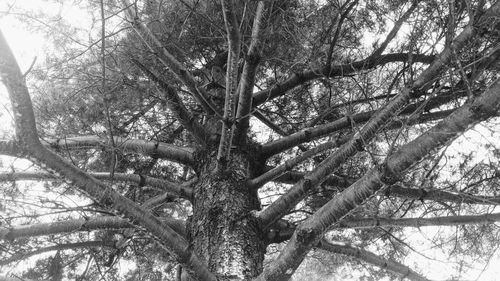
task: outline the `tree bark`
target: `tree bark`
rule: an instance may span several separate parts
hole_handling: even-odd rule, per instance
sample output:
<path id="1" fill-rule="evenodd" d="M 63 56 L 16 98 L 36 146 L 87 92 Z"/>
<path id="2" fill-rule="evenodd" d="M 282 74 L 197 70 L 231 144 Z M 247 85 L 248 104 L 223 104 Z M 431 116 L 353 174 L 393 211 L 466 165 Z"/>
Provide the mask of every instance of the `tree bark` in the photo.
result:
<path id="1" fill-rule="evenodd" d="M 217 164 L 216 151 L 211 152 L 200 156 L 198 171 L 200 178 L 194 188 L 193 207 L 193 215 L 188 225 L 188 231 L 191 242 L 197 255 L 206 262 L 209 269 L 221 280 L 233 279 L 242 280 L 247 280 L 257 276 L 262 270 L 265 251 L 265 241 L 254 212 L 261 206 L 256 192 L 246 186 L 246 180 L 253 169 L 252 159 L 248 154 L 232 151 L 228 166 L 232 168 L 224 173 L 214 173 Z"/>

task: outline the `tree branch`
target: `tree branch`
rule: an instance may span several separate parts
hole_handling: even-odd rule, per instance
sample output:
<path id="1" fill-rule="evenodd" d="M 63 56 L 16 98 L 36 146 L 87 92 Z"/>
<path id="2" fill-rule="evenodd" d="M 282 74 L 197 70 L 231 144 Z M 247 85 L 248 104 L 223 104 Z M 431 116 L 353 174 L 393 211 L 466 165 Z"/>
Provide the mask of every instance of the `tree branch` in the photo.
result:
<path id="1" fill-rule="evenodd" d="M 146 155 L 151 157 L 167 159 L 188 165 L 193 165 L 194 161 L 191 148 L 177 146 L 161 142 L 122 138 L 120 137 L 114 137 L 116 148 L 125 152 L 132 152 Z M 103 148 L 109 147 L 110 145 L 107 139 L 96 136 L 81 136 L 77 137 L 41 140 L 45 145 L 51 148 L 58 150 L 85 149 L 98 147 Z"/>
<path id="2" fill-rule="evenodd" d="M 276 178 L 273 181 L 281 183 L 290 184 L 295 184 L 299 181 L 303 179 L 307 173 L 308 172 L 291 171 L 287 171 L 287 172 Z M 354 182 L 353 180 L 338 176 L 333 175 L 329 175 L 325 180 L 324 183 L 330 186 L 348 187 L 348 186 Z M 274 167 L 266 167 L 268 171 L 272 169 Z"/>
<path id="3" fill-rule="evenodd" d="M 320 68 L 308 70 L 300 73 L 296 73 L 286 80 L 273 86 L 272 88 L 260 91 L 253 95 L 253 107 L 257 106 L 267 101 L 283 95 L 289 90 L 306 82 L 321 77 L 331 77 L 344 76 L 366 70 L 369 70 L 381 65 L 394 62 L 407 62 L 411 58 L 414 63 L 416 62 L 429 64 L 433 62 L 436 56 L 428 55 L 401 53 L 392 53 L 390 54 L 382 55 L 376 58 L 370 57 L 363 60 L 341 65 L 337 65 L 327 66 Z"/>
<path id="4" fill-rule="evenodd" d="M 134 226 L 128 220 L 113 216 L 102 216 L 85 219 L 78 219 L 46 223 L 8 227 L 0 226 L 0 240 L 6 240 L 11 241 L 22 238 L 42 236 L 80 231 L 88 231 L 104 229 L 114 229 L 133 228 Z M 162 218 L 161 220 L 163 221 L 179 234 L 186 237 L 186 231 L 184 222 L 180 220 L 169 218 Z"/>
<path id="5" fill-rule="evenodd" d="M 111 174 L 107 172 L 97 172 L 95 173 L 87 173 L 91 176 L 100 180 L 111 180 L 121 182 L 130 182 L 142 186 L 151 186 L 185 199 L 191 200 L 193 193 L 192 189 L 186 185 L 152 177 L 137 174 L 115 173 L 111 179 Z M 16 172 L 12 173 L 0 173 L 0 181 L 32 180 L 56 180 L 60 178 L 51 173 L 41 172 Z"/>
<path id="6" fill-rule="evenodd" d="M 335 223 L 374 194 L 384 186 L 394 184 L 405 170 L 431 152 L 443 146 L 477 123 L 497 114 L 500 108 L 500 78 L 479 97 L 459 109 L 431 129 L 414 140 L 401 147 L 397 152 L 387 158 L 383 167 L 377 167 L 367 172 L 363 177 L 326 204 L 299 226 L 289 242 L 278 258 L 267 267 L 257 280 L 287 280 L 292 274 L 308 252 L 320 239 L 329 226 Z M 500 2 L 496 4 L 500 8 Z"/>
<path id="7" fill-rule="evenodd" d="M 236 126 L 235 139 L 236 143 L 241 143 L 246 140 L 246 134 L 249 127 L 249 122 L 252 106 L 252 96 L 255 80 L 256 71 L 261 57 L 262 30 L 264 27 L 266 12 L 265 2 L 259 1 L 255 14 L 252 30 L 252 37 L 240 80 L 239 97 L 236 116 Z"/>
<path id="8" fill-rule="evenodd" d="M 326 142 L 313 148 L 303 152 L 302 154 L 286 161 L 281 165 L 274 168 L 266 172 L 258 177 L 248 181 L 249 187 L 254 188 L 258 188 L 270 181 L 276 180 L 281 182 L 280 176 L 289 171 L 297 165 L 306 160 L 314 156 L 327 150 L 335 148 L 347 142 L 354 134 L 350 134 L 337 139 L 333 141 Z M 436 112 L 424 114 L 416 118 L 396 119 L 387 124 L 384 129 L 387 130 L 392 130 L 411 125 L 439 120 L 447 116 L 453 112 L 453 110 L 444 110 Z"/>
<path id="9" fill-rule="evenodd" d="M 382 44 L 372 53 L 371 57 L 379 57 L 385 50 L 388 45 L 394 38 L 404 22 L 407 20 L 418 5 L 419 1 L 414 0 L 412 4 L 408 10 L 402 15 L 400 19 L 396 21 L 393 27 Z"/>
<path id="10" fill-rule="evenodd" d="M 32 256 L 52 251 L 57 251 L 70 249 L 83 248 L 98 247 L 100 248 L 105 247 L 114 248 L 114 241 L 85 241 L 87 242 L 70 243 L 66 244 L 62 244 L 41 248 L 34 251 L 29 252 L 19 253 L 7 258 L 0 260 L 0 265 L 5 265 L 16 261 L 25 259 Z M 23 279 L 18 279 L 21 280 Z"/>
<path id="11" fill-rule="evenodd" d="M 392 218 L 367 218 L 347 220 L 342 220 L 332 228 L 354 228 L 358 229 L 363 228 L 388 227 L 414 227 L 418 228 L 426 226 L 450 226 L 471 224 L 478 225 L 495 223 L 500 221 L 500 213 L 490 213 L 492 214 L 476 215 L 454 216 L 446 216 L 426 218 L 400 218 L 396 219 Z"/>
<path id="12" fill-rule="evenodd" d="M 383 193 L 387 196 L 395 196 L 401 198 L 411 199 L 416 200 L 428 200 L 445 202 L 449 202 L 471 204 L 498 205 L 500 205 L 500 197 L 490 196 L 480 196 L 468 194 L 460 193 L 454 193 L 436 189 L 428 190 L 421 189 L 405 188 L 400 185 L 396 184 L 391 186 Z"/>
<path id="13" fill-rule="evenodd" d="M 284 151 L 302 143 L 314 140 L 339 131 L 350 128 L 355 124 L 362 124 L 369 120 L 379 111 L 377 110 L 372 110 L 358 113 L 349 116 L 345 116 L 329 123 L 303 129 L 297 132 L 271 142 L 262 145 L 261 152 L 265 158 Z M 458 97 L 467 95 L 467 91 L 459 91 L 454 88 L 454 90 L 440 94 L 425 101 L 413 103 L 407 106 L 397 114 L 401 116 L 404 115 L 412 114 L 419 109 L 426 111 L 436 108 Z M 420 117 L 424 120 L 432 115 L 424 114 Z M 418 96 L 424 95 L 421 92 Z"/>
<path id="14" fill-rule="evenodd" d="M 371 252 L 350 245 L 345 243 L 335 242 L 330 242 L 323 240 L 318 244 L 318 248 L 332 253 L 341 254 L 353 257 L 359 259 L 368 263 L 389 271 L 401 276 L 402 279 L 406 278 L 410 280 L 419 281 L 428 281 L 430 280 L 412 270 L 407 266 L 396 261 L 392 260 L 388 260 Z"/>
<path id="15" fill-rule="evenodd" d="M 34 162 L 63 176 L 72 181 L 74 185 L 91 198 L 102 205 L 116 211 L 135 223 L 147 229 L 159 242 L 163 246 L 189 271 L 190 275 L 201 280 L 216 280 L 215 276 L 209 271 L 204 263 L 190 250 L 189 243 L 181 236 L 146 210 L 84 172 L 47 148 L 43 146 L 38 137 L 33 109 L 28 90 L 16 61 L 2 33 L 0 31 L 0 75 L 7 89 L 11 103 L 15 122 L 16 136 L 19 146 L 30 158 Z"/>
<path id="16" fill-rule="evenodd" d="M 146 45 L 159 59 L 189 90 L 193 96 L 208 114 L 215 114 L 214 106 L 207 100 L 208 96 L 202 88 L 197 86 L 196 81 L 186 68 L 165 48 L 147 26 L 140 22 L 138 17 L 132 9 L 132 6 L 128 0 L 122 0 L 123 5 L 126 7 L 125 11 L 127 19 L 131 22 L 133 28 Z"/>
<path id="17" fill-rule="evenodd" d="M 227 34 L 228 50 L 228 54 L 226 76 L 224 112 L 220 139 L 217 157 L 217 171 L 222 171 L 226 169 L 226 163 L 229 156 L 234 135 L 235 121 L 234 117 L 235 103 L 235 99 L 237 98 L 238 76 L 238 64 L 240 52 L 240 37 L 241 37 L 235 11 L 235 6 L 238 2 L 234 0 L 221 0 L 222 10 Z"/>
<path id="18" fill-rule="evenodd" d="M 425 200 L 441 202 L 449 202 L 461 204 L 495 205 L 500 205 L 500 197 L 496 196 L 482 196 L 463 193 L 456 193 L 435 189 L 427 189 L 405 188 L 398 184 L 393 184 L 384 191 L 385 196 L 395 197 L 414 200 Z M 354 179 L 350 179 L 330 174 L 324 182 L 324 184 L 335 187 L 341 190 L 346 188 L 355 182 Z M 286 172 L 272 181 L 288 184 L 294 184 L 302 179 L 306 174 L 305 172 L 291 171 Z M 268 167 L 267 171 L 271 171 L 272 167 Z"/>
<path id="19" fill-rule="evenodd" d="M 195 138 L 200 144 L 206 144 L 208 140 L 209 136 L 205 129 L 198 123 L 193 115 L 188 111 L 183 102 L 174 89 L 164 81 L 152 72 L 145 66 L 137 60 L 132 58 L 132 62 L 150 79 L 156 84 L 158 91 L 164 95 L 167 101 L 167 105 L 169 109 L 173 112 L 177 119 Z"/>
<path id="20" fill-rule="evenodd" d="M 282 217 L 301 200 L 305 197 L 310 190 L 321 184 L 328 174 L 332 173 L 336 169 L 349 157 L 355 154 L 363 148 L 364 144 L 368 143 L 387 122 L 406 105 L 415 92 L 422 92 L 429 86 L 429 82 L 440 73 L 443 67 L 450 62 L 456 52 L 462 49 L 476 34 L 476 28 L 469 24 L 453 42 L 451 45 L 444 49 L 441 53 L 428 68 L 424 70 L 418 78 L 411 86 L 406 88 L 383 107 L 346 143 L 326 159 L 313 171 L 301 181 L 295 185 L 285 194 L 278 199 L 261 213 L 260 216 L 262 223 L 265 228 Z"/>
<path id="21" fill-rule="evenodd" d="M 289 136 L 291 134 L 287 131 L 286 131 L 277 125 L 275 124 L 264 115 L 258 108 L 253 111 L 253 115 L 265 125 L 278 134 L 285 137 L 285 136 Z M 307 149 L 306 147 L 300 144 L 298 144 L 298 148 L 302 151 L 306 151 Z M 261 147 L 261 154 L 265 156 L 266 155 L 265 150 L 263 152 L 262 148 L 264 147 Z"/>
<path id="22" fill-rule="evenodd" d="M 371 229 L 379 227 L 399 227 L 403 228 L 410 227 L 418 228 L 428 226 L 444 226 L 469 225 L 479 225 L 492 224 L 500 221 L 500 213 L 489 213 L 491 214 L 477 215 L 449 216 L 445 216 L 426 218 L 386 218 L 382 217 L 364 218 L 341 219 L 339 222 L 328 228 L 328 231 L 332 230 L 345 228 L 358 229 Z M 269 232 L 267 238 L 269 243 L 280 243 L 290 239 L 297 227 L 297 224 L 284 220 L 280 220 L 274 224 Z"/>
<path id="23" fill-rule="evenodd" d="M 157 99 L 156 99 L 152 101 L 147 105 L 139 111 L 131 116 L 130 119 L 127 120 L 118 126 L 117 127 L 119 131 L 123 130 L 124 131 L 130 124 L 134 123 L 147 113 L 149 111 L 155 107 L 159 100 Z"/>
<path id="24" fill-rule="evenodd" d="M 329 44 L 329 49 L 327 54 L 326 65 L 329 66 L 331 65 L 333 56 L 333 52 L 339 38 L 340 33 L 344 22 L 347 17 L 353 8 L 357 5 L 359 1 L 355 0 L 343 11 L 339 19 L 338 15 L 339 14 L 335 15 L 335 21 L 337 21 L 336 28 L 334 35 Z M 342 11 L 349 3 L 349 1 L 346 1 L 339 9 L 339 11 Z M 329 34 L 333 25 L 333 21 L 332 19 L 332 24 L 328 32 Z"/>
<path id="25" fill-rule="evenodd" d="M 311 149 L 304 152 L 300 155 L 289 160 L 287 160 L 281 165 L 274 168 L 255 178 L 248 181 L 247 183 L 250 189 L 251 188 L 257 189 L 266 183 L 273 180 L 277 178 L 297 165 L 306 160 L 320 153 L 333 148 L 340 146 L 340 144 L 345 143 L 353 135 L 349 135 L 335 141 L 330 141 L 319 145 Z"/>
<path id="26" fill-rule="evenodd" d="M 323 149 L 318 149 L 318 151 L 310 150 L 312 152 L 301 155 L 293 159 L 289 160 L 284 164 L 275 168 L 273 171 L 269 171 L 254 180 L 252 180 L 248 183 L 253 184 L 252 188 L 257 188 L 268 181 L 273 180 L 289 183 L 296 181 L 294 187 L 287 193 L 284 196 L 296 196 L 295 191 L 291 190 L 296 187 L 299 192 L 305 191 L 301 196 L 305 196 L 309 192 L 302 189 L 307 188 L 307 190 L 314 188 L 311 186 L 308 187 L 304 184 L 318 171 L 314 170 L 307 174 L 299 174 L 296 172 L 287 176 L 279 177 L 288 171 L 295 165 L 309 157 L 314 155 Z M 396 129 L 402 126 L 418 123 L 423 123 L 444 118 L 454 111 L 452 110 L 447 110 L 443 111 L 425 114 L 424 114 L 417 118 L 404 120 L 394 120 L 385 126 L 385 129 Z M 346 141 L 350 141 L 353 135 L 348 135 L 340 139 L 323 144 L 323 147 L 327 147 L 331 149 L 336 147 L 340 144 L 346 143 Z M 330 178 L 328 175 L 330 173 L 324 173 L 317 179 L 321 181 L 318 185 L 326 181 Z M 284 197 L 282 196 L 267 208 L 277 207 L 278 205 L 272 206 L 275 204 L 283 204 L 281 203 L 276 203 Z M 329 158 L 333 156 L 342 157 L 337 150 Z M 294 199 L 296 203 L 304 198 L 303 197 Z M 265 209 L 261 214 L 262 217 L 267 214 Z M 282 213 L 289 211 L 282 209 Z M 322 167 L 321 163 L 318 167 Z M 293 201 L 289 201 L 290 204 Z M 285 205 L 281 205 L 283 208 Z"/>

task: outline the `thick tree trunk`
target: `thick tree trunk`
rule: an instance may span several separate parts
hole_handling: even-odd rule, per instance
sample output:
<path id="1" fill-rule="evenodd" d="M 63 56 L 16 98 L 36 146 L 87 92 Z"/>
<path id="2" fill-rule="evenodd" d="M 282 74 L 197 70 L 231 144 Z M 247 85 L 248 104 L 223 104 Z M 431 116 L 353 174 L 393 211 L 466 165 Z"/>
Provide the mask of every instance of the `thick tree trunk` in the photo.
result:
<path id="1" fill-rule="evenodd" d="M 194 190 L 193 207 L 193 215 L 189 223 L 188 230 L 190 242 L 197 255 L 205 261 L 211 271 L 221 280 L 248 280 L 261 274 L 266 245 L 254 212 L 260 208 L 260 203 L 256 192 L 246 186 L 246 180 L 252 172 L 252 160 L 249 154 L 232 151 L 228 164 L 229 169 L 221 174 L 213 173 L 216 169 L 216 151 L 198 156 L 199 164 L 198 168 L 199 180 Z"/>

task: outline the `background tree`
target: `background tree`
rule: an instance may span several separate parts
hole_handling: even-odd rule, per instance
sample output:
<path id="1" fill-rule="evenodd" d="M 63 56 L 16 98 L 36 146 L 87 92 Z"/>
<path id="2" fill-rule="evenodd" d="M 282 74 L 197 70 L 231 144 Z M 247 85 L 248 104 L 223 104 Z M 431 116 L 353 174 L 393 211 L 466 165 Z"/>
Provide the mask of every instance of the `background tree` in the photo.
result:
<path id="1" fill-rule="evenodd" d="M 457 267 L 446 279 L 459 278 L 476 264 L 486 264 L 497 249 L 499 234 L 497 226 L 498 148 L 494 140 L 500 100 L 500 83 L 498 79 L 500 2 L 486 1 L 187 1 L 102 1 L 74 2 L 93 19 L 85 42 L 82 30 L 59 17 L 19 10 L 15 4 L 4 6 L 7 14 L 22 17 L 30 28 L 49 33 L 58 49 L 28 72 L 21 72 L 3 34 L 0 41 L 0 75 L 9 95 L 16 136 L 6 136 L 0 144 L 1 154 L 29 160 L 29 164 L 4 166 L 3 180 L 2 265 L 25 261 L 36 254 L 37 262 L 20 273 L 30 279 L 123 280 L 268 280 L 308 279 L 318 260 L 330 266 L 319 269 L 316 277 L 319 281 L 332 274 L 359 279 L 402 278 L 427 281 L 431 273 L 411 263 L 421 253 L 410 228 L 432 226 L 433 231 L 421 230 Z M 479 132 L 472 141 L 460 136 L 472 127 Z M 28 180 L 45 183 L 29 185 Z"/>

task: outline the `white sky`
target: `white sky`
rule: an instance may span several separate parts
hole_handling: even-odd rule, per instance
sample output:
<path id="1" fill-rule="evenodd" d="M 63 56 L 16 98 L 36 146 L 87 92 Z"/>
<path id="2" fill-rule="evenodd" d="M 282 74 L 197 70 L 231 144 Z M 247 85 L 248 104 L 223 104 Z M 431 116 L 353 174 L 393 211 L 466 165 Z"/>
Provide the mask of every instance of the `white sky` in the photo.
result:
<path id="1" fill-rule="evenodd" d="M 43 34 L 30 31 L 27 29 L 25 24 L 20 22 L 16 17 L 10 16 L 6 16 L 2 12 L 6 11 L 6 3 L 0 3 L 0 28 L 10 45 L 23 72 L 27 70 L 36 56 L 37 58 L 36 64 L 41 64 L 44 60 L 45 54 L 51 45 L 44 36 Z M 443 280 L 451 275 L 449 274 L 455 270 L 446 263 L 446 256 L 438 250 L 429 248 L 424 253 L 429 256 L 433 256 L 438 260 L 430 261 L 422 258 L 415 254 L 410 254 L 405 264 L 409 266 L 415 265 L 419 268 L 425 268 L 427 272 L 424 272 L 425 276 L 438 280 Z M 61 13 L 64 18 L 71 18 L 72 22 L 84 26 L 90 22 L 90 19 L 85 18 L 86 13 L 81 11 L 77 8 L 66 5 L 61 8 L 59 4 L 53 4 L 49 1 L 39 0 L 24 0 L 12 1 L 8 0 L 7 2 L 15 2 L 15 8 L 26 9 L 40 9 L 47 13 Z M 10 105 L 3 85 L 0 85 L 0 138 L 6 138 L 12 135 L 12 120 L 8 109 Z M 500 269 L 497 265 L 500 261 L 497 253 L 496 257 L 492 261 L 481 276 L 480 280 L 500 280 Z M 423 235 L 418 234 L 418 230 L 410 230 L 408 233 L 413 241 L 420 243 Z M 421 228 L 430 238 L 432 233 L 436 229 L 430 228 Z M 478 264 L 478 271 L 469 273 L 471 278 L 476 278 L 482 269 Z M 484 131 L 479 127 L 477 132 L 471 134 L 487 135 L 489 132 Z M 449 150 L 462 150 L 461 146 L 456 145 Z M 494 141 L 495 137 L 489 140 Z M 487 152 L 477 152 L 480 154 Z"/>

